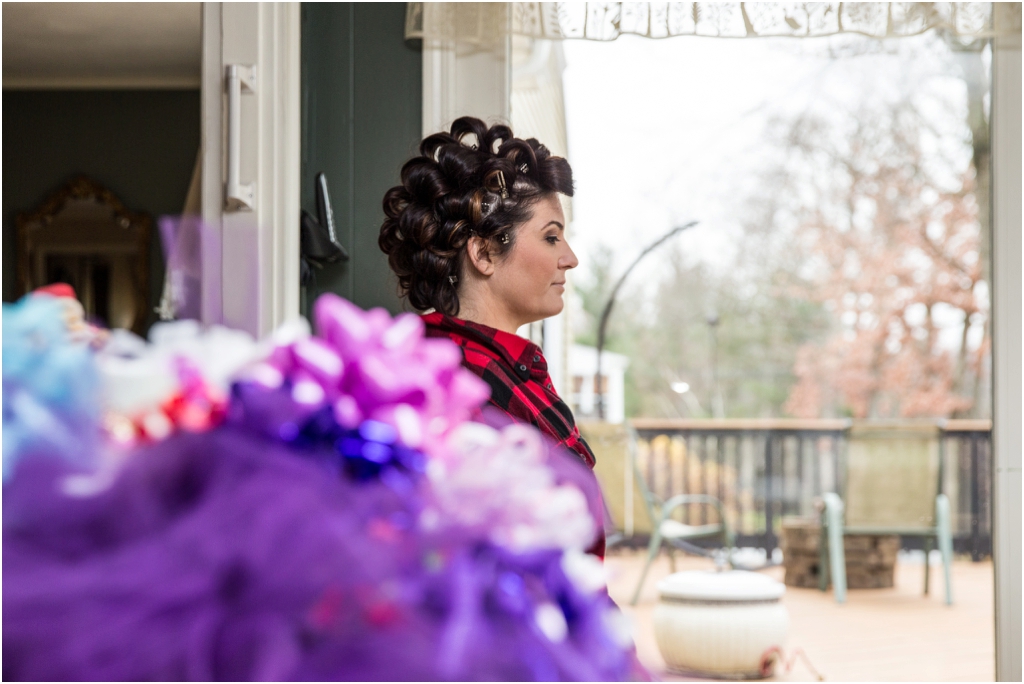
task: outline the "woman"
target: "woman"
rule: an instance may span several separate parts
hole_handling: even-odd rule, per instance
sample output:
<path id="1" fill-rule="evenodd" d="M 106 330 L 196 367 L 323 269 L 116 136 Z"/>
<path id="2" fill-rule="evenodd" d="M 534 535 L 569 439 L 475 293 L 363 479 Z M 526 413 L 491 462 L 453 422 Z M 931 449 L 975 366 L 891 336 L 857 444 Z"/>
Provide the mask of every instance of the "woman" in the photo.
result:
<path id="1" fill-rule="evenodd" d="M 406 163 L 401 172 L 402 184 L 390 189 L 384 197 L 385 218 L 378 241 L 399 281 L 402 293 L 423 316 L 428 335 L 453 339 L 463 349 L 465 365 L 492 387 L 490 403 L 516 420 L 531 423 L 593 468 L 596 458 L 580 434 L 570 410 L 554 391 L 540 347 L 516 335 L 519 327 L 557 314 L 562 310 L 567 271 L 579 264 L 566 239 L 564 218 L 558 195 L 573 196 L 572 173 L 567 160 L 554 156 L 534 139 L 516 139 L 507 125 L 488 126 L 480 120 L 466 116 L 454 122 L 449 133 L 433 134 L 422 141 L 419 155 Z M 604 538 L 591 551 L 603 557 Z"/>

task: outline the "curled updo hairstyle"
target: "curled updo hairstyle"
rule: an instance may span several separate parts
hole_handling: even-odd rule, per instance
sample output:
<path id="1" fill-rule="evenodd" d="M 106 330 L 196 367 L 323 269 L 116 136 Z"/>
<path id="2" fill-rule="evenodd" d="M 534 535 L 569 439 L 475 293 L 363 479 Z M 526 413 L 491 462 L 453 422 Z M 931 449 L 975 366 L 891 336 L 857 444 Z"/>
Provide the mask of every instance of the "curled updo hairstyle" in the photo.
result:
<path id="1" fill-rule="evenodd" d="M 475 236 L 488 240 L 490 254 L 501 257 L 514 246 L 516 228 L 531 218 L 534 203 L 556 193 L 573 196 L 572 170 L 565 159 L 553 156 L 537 139 L 516 139 L 508 125 L 487 126 L 482 120 L 465 116 L 453 122 L 450 132 L 430 135 L 420 144 L 420 155 L 406 162 L 401 171 L 401 184 L 388 190 L 383 200 L 384 218 L 378 242 L 397 276 L 401 292 L 417 310 L 433 309 L 451 316 L 459 312 L 458 284 L 469 238 Z"/>

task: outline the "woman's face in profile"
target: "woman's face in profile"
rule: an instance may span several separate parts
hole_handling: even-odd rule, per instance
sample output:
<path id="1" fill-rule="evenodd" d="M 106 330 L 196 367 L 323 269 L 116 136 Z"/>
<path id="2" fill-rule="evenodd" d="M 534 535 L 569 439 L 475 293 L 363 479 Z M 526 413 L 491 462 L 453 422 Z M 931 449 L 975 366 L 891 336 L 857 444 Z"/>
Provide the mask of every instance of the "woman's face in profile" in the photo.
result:
<path id="1" fill-rule="evenodd" d="M 532 218 L 517 228 L 512 250 L 496 266 L 493 284 L 498 294 L 507 304 L 511 313 L 524 324 L 556 315 L 563 310 L 567 270 L 577 267 L 578 261 L 565 237 L 565 219 L 558 196 L 553 195 L 536 202 Z"/>

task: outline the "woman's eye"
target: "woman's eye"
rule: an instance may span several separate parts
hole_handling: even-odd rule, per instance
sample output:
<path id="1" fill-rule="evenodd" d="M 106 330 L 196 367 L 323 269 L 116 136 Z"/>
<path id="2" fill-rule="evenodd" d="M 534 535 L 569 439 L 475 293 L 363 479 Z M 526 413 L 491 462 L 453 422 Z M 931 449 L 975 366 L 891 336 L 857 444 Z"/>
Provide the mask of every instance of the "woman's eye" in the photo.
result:
<path id="1" fill-rule="evenodd" d="M 558 241 L 558 237 L 556 236 L 548 236 L 544 238 L 548 243 L 553 245 L 557 243 Z"/>

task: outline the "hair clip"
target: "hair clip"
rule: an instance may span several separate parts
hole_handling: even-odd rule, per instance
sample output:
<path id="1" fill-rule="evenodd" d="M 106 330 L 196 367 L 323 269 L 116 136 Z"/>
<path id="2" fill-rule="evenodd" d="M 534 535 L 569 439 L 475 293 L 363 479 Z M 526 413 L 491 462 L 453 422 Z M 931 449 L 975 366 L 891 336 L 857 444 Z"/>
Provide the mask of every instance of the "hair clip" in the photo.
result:
<path id="1" fill-rule="evenodd" d="M 529 169 L 528 164 L 524 163 L 518 167 L 520 171 L 521 172 L 525 174 L 528 173 Z"/>
<path id="2" fill-rule="evenodd" d="M 499 236 L 499 240 L 502 245 L 508 245 L 510 241 L 510 237 L 508 232 L 504 232 Z"/>
<path id="3" fill-rule="evenodd" d="M 508 199 L 509 195 L 503 173 L 500 169 L 497 173 L 497 177 L 499 189 L 502 199 Z"/>

